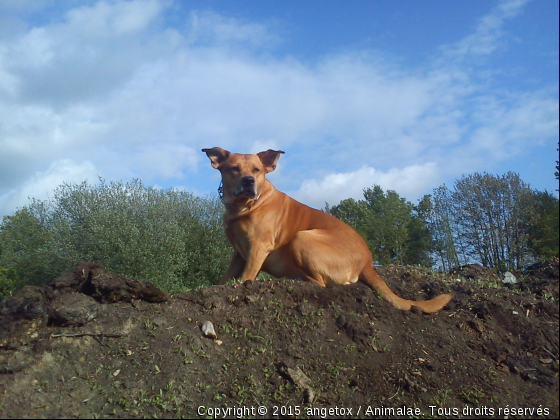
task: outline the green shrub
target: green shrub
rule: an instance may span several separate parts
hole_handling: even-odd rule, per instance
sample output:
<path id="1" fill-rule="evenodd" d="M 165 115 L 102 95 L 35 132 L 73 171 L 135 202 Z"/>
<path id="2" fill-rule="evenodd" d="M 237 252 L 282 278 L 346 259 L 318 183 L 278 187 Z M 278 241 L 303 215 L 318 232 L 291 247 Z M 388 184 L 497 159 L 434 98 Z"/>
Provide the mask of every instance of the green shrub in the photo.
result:
<path id="1" fill-rule="evenodd" d="M 60 273 L 71 268 L 79 261 L 97 262 L 107 269 L 128 277 L 149 280 L 170 293 L 175 293 L 185 289 L 216 283 L 227 267 L 232 250 L 224 235 L 221 220 L 222 206 L 216 198 L 201 198 L 187 192 L 146 187 L 137 179 L 130 183 L 100 181 L 100 185 L 93 186 L 85 182 L 81 184 L 64 184 L 55 191 L 53 199 L 48 201 L 32 200 L 30 205 L 5 218 L 0 228 L 0 266 L 8 273 L 4 275 L 17 286 L 47 282 Z"/>

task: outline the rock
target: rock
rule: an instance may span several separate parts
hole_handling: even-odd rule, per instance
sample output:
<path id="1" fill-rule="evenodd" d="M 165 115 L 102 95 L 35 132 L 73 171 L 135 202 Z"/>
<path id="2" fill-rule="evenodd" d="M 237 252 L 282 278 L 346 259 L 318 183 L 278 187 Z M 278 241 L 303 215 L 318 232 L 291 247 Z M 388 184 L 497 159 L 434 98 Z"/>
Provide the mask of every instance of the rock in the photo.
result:
<path id="1" fill-rule="evenodd" d="M 317 396 L 311 386 L 312 384 L 311 380 L 298 366 L 294 369 L 287 366 L 282 362 L 278 367 L 278 372 L 283 376 L 287 378 L 293 382 L 297 386 L 304 390 L 304 400 L 308 405 L 314 402 Z"/>
<path id="2" fill-rule="evenodd" d="M 518 282 L 517 281 L 516 277 L 509 271 L 504 274 L 504 279 L 501 281 L 504 283 L 510 284 L 514 284 Z"/>
<path id="3" fill-rule="evenodd" d="M 92 297 L 84 295 L 80 293 L 76 293 L 72 294 L 65 294 L 58 297 L 53 300 L 48 308 L 49 320 L 54 323 L 63 326 L 69 325 L 76 326 L 82 326 L 93 320 L 97 316 L 98 310 L 98 304 Z"/>
<path id="4" fill-rule="evenodd" d="M 307 404 L 312 404 L 315 402 L 316 396 L 314 391 L 310 388 L 306 388 L 304 391 L 304 402 Z"/>
<path id="5" fill-rule="evenodd" d="M 244 300 L 247 304 L 251 304 L 258 301 L 259 300 L 259 296 L 255 295 L 247 295 Z"/>
<path id="6" fill-rule="evenodd" d="M 208 321 L 204 321 L 201 326 L 201 330 L 204 336 L 208 338 L 214 339 L 218 338 L 216 333 L 213 325 L 212 322 Z"/>
<path id="7" fill-rule="evenodd" d="M 311 381 L 299 367 L 297 367 L 294 369 L 287 367 L 286 370 L 287 375 L 290 377 L 294 384 L 304 389 L 310 388 L 311 386 Z"/>

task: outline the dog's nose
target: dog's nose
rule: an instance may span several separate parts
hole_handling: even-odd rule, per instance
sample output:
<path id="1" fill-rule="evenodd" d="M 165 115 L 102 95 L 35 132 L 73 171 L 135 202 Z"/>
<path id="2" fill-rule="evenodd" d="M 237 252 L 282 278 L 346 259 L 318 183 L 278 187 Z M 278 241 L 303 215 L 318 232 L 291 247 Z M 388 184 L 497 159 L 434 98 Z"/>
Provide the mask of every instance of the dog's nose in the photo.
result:
<path id="1" fill-rule="evenodd" d="M 254 177 L 250 176 L 246 176 L 241 179 L 242 186 L 245 187 L 249 187 L 254 185 L 255 181 Z"/>

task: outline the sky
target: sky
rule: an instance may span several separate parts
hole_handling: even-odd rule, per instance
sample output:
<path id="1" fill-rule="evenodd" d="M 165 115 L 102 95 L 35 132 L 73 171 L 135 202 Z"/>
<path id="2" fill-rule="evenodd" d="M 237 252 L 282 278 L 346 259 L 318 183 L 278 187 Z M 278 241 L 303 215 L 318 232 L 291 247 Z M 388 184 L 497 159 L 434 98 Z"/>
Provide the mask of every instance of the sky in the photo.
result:
<path id="1" fill-rule="evenodd" d="M 62 183 L 141 180 L 146 186 L 183 189 L 202 196 L 216 192 L 221 178 L 201 149 L 218 146 L 237 153 L 255 153 L 269 149 L 284 150 L 276 171 L 267 176 L 278 188 L 304 203 L 319 209 L 347 198 L 363 199 L 363 189 L 376 185 L 393 190 L 413 203 L 445 182 L 451 188 L 456 179 L 479 171 L 499 175 L 512 171 L 537 190 L 557 193 L 558 183 L 554 177 L 559 133 L 559 5 L 553 0 L 377 1 L 146 0 L 112 1 L 0 0 L 0 218 L 28 204 L 30 197 L 47 200 Z"/>

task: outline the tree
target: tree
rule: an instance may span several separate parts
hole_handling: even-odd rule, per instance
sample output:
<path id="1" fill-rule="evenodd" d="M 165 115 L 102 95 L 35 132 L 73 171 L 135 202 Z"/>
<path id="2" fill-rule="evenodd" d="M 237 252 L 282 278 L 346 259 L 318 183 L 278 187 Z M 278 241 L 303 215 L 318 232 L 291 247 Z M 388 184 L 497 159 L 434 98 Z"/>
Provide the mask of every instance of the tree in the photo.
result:
<path id="1" fill-rule="evenodd" d="M 429 225 L 429 218 L 432 211 L 432 204 L 428 196 L 424 196 L 413 209 L 409 225 L 409 239 L 406 260 L 408 264 L 418 264 L 429 268 L 433 265 L 433 261 L 430 255 L 434 248 L 432 237 Z"/>
<path id="2" fill-rule="evenodd" d="M 0 266 L 3 272 L 3 278 L 0 290 L 1 294 L 7 294 L 26 284 L 39 284 L 51 279 L 58 274 L 64 263 L 57 253 L 57 249 L 54 236 L 51 230 L 41 224 L 40 220 L 35 217 L 30 210 L 24 207 L 12 216 L 5 216 L 0 227 L 0 242 L 2 246 L 0 254 Z"/>
<path id="3" fill-rule="evenodd" d="M 433 243 L 433 250 L 436 260 L 442 269 L 447 271 L 456 266 L 466 263 L 468 259 L 465 255 L 465 250 L 458 241 L 459 229 L 454 209 L 452 191 L 444 184 L 433 191 L 433 195 L 428 196 L 432 205 L 427 218 L 430 231 Z"/>
<path id="4" fill-rule="evenodd" d="M 559 222 L 559 199 L 550 193 L 546 192 L 533 191 L 533 197 L 534 213 L 527 227 L 529 240 L 528 243 L 529 248 L 536 259 L 545 259 L 559 256 L 559 231 L 560 227 Z"/>
<path id="5" fill-rule="evenodd" d="M 324 211 L 338 218 L 356 230 L 362 237 L 366 238 L 367 215 L 368 211 L 367 204 L 363 201 L 357 201 L 352 198 L 341 200 L 340 204 L 330 207 L 327 203 Z"/>
<path id="6" fill-rule="evenodd" d="M 555 177 L 558 182 L 559 179 L 559 160 L 556 160 L 556 166 Z M 559 148 L 557 148 L 557 153 L 559 150 Z M 559 191 L 558 188 L 557 191 Z"/>
<path id="7" fill-rule="evenodd" d="M 476 173 L 462 178 L 456 181 L 454 190 L 451 195 L 453 223 L 456 227 L 453 239 L 455 249 L 460 248 L 469 259 L 478 261 L 485 266 L 496 267 L 501 270 L 512 269 L 519 269 L 530 260 L 530 253 L 528 247 L 528 234 L 527 227 L 532 214 L 532 191 L 528 185 L 521 180 L 517 174 L 509 172 L 502 176 L 496 176 Z M 438 232 L 439 236 L 446 236 L 446 233 Z"/>

